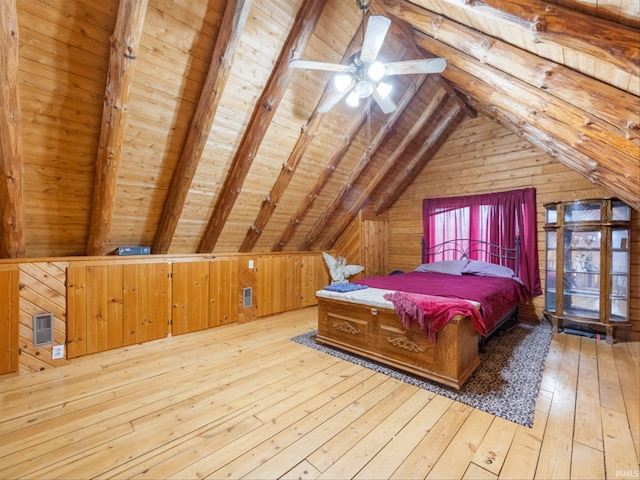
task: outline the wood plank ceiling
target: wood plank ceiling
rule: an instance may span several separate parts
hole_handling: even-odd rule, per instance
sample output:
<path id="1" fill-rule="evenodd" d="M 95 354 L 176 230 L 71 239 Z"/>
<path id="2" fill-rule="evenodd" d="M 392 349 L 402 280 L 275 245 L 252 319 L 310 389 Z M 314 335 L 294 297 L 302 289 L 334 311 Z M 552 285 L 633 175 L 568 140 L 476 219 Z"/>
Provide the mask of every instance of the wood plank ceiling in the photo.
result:
<path id="1" fill-rule="evenodd" d="M 640 208 L 639 138 L 640 54 L 640 6 L 633 0 L 560 0 L 556 1 L 492 0 L 374 0 L 369 11 L 390 17 L 393 23 L 380 54 L 384 62 L 436 56 L 445 58 L 449 64 L 441 75 L 391 76 L 397 111 L 384 116 L 374 104 L 353 109 L 342 104 L 321 115 L 316 109 L 333 90 L 331 73 L 290 69 L 289 61 L 296 58 L 345 63 L 362 42 L 361 15 L 355 0 L 6 0 L 0 4 L 0 156 L 1 258 L 102 254 L 119 245 L 151 245 L 154 253 L 172 253 L 303 250 L 329 248 L 363 206 L 383 213 L 466 115 L 487 115 L 636 208 Z"/>

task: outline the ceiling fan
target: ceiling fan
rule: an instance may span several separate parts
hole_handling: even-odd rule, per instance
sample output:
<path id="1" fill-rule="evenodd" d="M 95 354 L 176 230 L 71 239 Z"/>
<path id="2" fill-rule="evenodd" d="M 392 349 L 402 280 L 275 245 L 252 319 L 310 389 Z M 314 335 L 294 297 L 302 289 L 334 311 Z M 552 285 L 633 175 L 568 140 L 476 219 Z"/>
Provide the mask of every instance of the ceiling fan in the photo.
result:
<path id="1" fill-rule="evenodd" d="M 409 74 L 441 73 L 446 67 L 446 60 L 442 58 L 435 58 L 392 62 L 384 64 L 376 60 L 392 21 L 381 15 L 371 15 L 368 19 L 361 50 L 352 55 L 348 65 L 302 60 L 292 60 L 289 67 L 338 72 L 334 79 L 337 91 L 324 102 L 317 110 L 321 113 L 326 113 L 346 96 L 346 103 L 351 106 L 358 106 L 360 100 L 372 96 L 382 111 L 386 114 L 393 112 L 397 107 L 390 95 L 392 88 L 390 84 L 382 81 L 385 76 Z M 356 0 L 362 12 L 364 25 L 366 11 L 369 6 L 369 0 Z"/>

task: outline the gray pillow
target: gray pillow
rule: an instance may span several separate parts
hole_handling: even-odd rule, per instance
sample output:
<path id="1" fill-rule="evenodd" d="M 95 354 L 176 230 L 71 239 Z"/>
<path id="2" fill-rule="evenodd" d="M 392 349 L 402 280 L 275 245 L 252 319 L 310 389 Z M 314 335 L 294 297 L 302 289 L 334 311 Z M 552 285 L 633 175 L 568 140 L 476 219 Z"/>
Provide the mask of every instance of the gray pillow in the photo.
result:
<path id="1" fill-rule="evenodd" d="M 423 264 L 417 267 L 414 271 L 421 272 L 425 272 L 440 273 L 454 275 L 462 275 L 462 272 L 469 260 L 446 260 L 448 261 L 443 261 Z"/>

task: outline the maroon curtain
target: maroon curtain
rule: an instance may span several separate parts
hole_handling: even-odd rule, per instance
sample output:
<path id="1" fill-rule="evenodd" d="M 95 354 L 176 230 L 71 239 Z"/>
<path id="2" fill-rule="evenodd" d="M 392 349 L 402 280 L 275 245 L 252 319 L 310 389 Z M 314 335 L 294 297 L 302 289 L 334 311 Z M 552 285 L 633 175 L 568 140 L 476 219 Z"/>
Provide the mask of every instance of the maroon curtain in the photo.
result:
<path id="1" fill-rule="evenodd" d="M 542 295 L 538 259 L 536 219 L 536 188 L 528 188 L 519 190 L 477 195 L 427 199 L 423 199 L 423 216 L 424 236 L 426 245 L 435 245 L 447 240 L 466 238 L 485 241 L 507 248 L 515 248 L 515 237 L 519 236 L 521 241 L 520 262 L 518 276 L 522 281 L 531 297 Z M 471 258 L 478 260 L 491 261 L 491 259 L 473 252 Z M 512 263 L 506 265 L 514 268 L 516 263 Z M 441 260 L 450 259 L 445 256 Z"/>

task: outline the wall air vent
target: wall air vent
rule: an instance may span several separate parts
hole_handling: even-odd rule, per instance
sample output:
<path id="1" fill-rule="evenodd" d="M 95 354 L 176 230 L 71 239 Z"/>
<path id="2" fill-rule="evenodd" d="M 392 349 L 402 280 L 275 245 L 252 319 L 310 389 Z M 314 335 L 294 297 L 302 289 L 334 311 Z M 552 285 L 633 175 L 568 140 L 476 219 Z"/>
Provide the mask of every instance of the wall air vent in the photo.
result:
<path id="1" fill-rule="evenodd" d="M 34 346 L 40 346 L 53 343 L 54 325 L 54 317 L 53 313 L 46 313 L 33 316 L 33 342 Z"/>
<path id="2" fill-rule="evenodd" d="M 252 289 L 251 287 L 247 287 L 243 289 L 243 306 L 246 307 L 251 307 L 252 305 Z"/>

